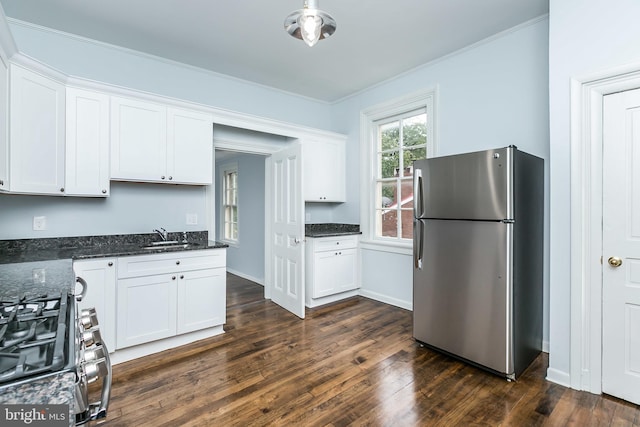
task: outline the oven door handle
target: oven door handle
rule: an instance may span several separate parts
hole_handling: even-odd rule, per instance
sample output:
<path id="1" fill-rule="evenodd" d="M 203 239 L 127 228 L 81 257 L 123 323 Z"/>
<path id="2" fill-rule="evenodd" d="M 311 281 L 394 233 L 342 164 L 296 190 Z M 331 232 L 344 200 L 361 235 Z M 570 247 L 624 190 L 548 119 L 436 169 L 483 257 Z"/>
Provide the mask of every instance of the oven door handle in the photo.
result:
<path id="1" fill-rule="evenodd" d="M 106 363 L 107 371 L 107 375 L 102 380 L 101 401 L 90 405 L 90 412 L 89 420 L 96 420 L 106 418 L 111 393 L 112 375 L 112 368 L 107 347 L 103 344 L 101 344 L 105 350 L 105 354 L 104 358 Z"/>
<path id="2" fill-rule="evenodd" d="M 81 277 L 77 276 L 76 278 L 76 282 L 81 284 L 82 286 L 82 290 L 80 294 L 74 294 L 75 297 L 78 302 L 82 301 L 85 296 L 86 296 L 87 288 L 87 282 Z"/>

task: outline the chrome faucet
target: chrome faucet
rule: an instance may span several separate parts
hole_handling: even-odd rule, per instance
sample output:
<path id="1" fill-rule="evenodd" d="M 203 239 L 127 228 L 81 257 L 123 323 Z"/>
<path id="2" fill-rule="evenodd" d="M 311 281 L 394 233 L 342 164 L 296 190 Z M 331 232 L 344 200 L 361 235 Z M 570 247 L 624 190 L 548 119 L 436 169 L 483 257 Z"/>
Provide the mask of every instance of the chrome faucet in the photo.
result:
<path id="1" fill-rule="evenodd" d="M 159 229 L 155 229 L 152 231 L 160 235 L 163 241 L 166 241 L 168 236 L 168 235 L 167 231 L 163 228 L 162 227 L 158 230 Z"/>

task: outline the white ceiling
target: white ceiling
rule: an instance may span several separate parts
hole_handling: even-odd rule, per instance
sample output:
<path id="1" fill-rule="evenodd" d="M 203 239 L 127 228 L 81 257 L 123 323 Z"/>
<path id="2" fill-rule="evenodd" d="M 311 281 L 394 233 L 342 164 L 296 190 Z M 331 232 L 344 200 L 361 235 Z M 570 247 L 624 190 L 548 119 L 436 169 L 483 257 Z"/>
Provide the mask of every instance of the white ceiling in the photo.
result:
<path id="1" fill-rule="evenodd" d="M 331 14 L 338 24 L 335 34 L 311 48 L 286 33 L 282 22 L 289 13 L 302 7 L 302 0 L 0 0 L 7 16 L 20 20 L 166 58 L 315 99 L 332 102 L 524 22 L 549 13 L 548 0 L 323 0 L 319 2 L 320 8 Z"/>

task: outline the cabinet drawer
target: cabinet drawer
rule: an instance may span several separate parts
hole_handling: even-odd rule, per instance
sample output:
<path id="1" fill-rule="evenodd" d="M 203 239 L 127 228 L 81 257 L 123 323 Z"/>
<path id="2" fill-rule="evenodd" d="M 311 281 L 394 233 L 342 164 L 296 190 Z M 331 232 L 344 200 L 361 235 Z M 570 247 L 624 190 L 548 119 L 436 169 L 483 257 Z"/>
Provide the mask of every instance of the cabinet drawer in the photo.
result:
<path id="1" fill-rule="evenodd" d="M 314 245 L 314 252 L 342 249 L 356 248 L 357 246 L 358 238 L 355 234 L 351 236 L 342 236 L 330 237 L 316 238 Z"/>
<path id="2" fill-rule="evenodd" d="M 211 250 L 205 250 L 144 255 L 125 257 L 118 258 L 118 278 L 122 278 L 135 277 L 189 270 L 193 270 L 222 267 L 226 266 L 226 250 L 213 249 Z"/>

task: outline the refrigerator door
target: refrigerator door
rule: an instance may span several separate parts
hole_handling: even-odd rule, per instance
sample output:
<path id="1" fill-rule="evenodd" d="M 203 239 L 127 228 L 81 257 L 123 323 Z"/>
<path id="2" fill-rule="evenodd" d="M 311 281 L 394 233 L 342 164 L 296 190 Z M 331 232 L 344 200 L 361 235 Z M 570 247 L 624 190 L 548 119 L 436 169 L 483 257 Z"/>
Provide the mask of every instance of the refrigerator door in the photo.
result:
<path id="1" fill-rule="evenodd" d="M 421 218 L 461 219 L 476 220 L 493 220 L 514 219 L 512 205 L 513 147 L 499 149 L 449 156 L 437 157 L 414 162 L 414 217 Z"/>
<path id="2" fill-rule="evenodd" d="M 418 220 L 415 247 L 424 250 L 421 258 L 416 250 L 414 265 L 413 306 L 413 329 L 414 339 L 493 370 L 508 375 L 513 373 L 513 359 L 510 327 L 511 323 L 511 294 L 512 284 L 510 266 L 512 224 L 497 222 L 442 220 Z"/>

